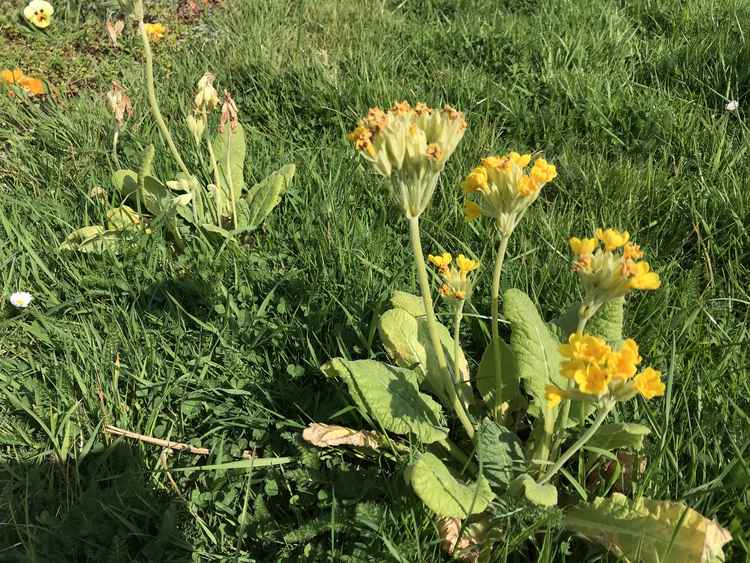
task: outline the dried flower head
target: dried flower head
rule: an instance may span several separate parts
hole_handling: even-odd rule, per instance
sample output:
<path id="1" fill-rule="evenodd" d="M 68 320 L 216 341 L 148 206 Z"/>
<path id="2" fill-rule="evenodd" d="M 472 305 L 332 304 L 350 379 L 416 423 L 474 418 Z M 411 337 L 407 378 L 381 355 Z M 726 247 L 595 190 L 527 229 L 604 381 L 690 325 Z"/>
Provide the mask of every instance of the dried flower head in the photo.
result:
<path id="1" fill-rule="evenodd" d="M 463 182 L 463 189 L 466 194 L 479 194 L 478 202 L 467 199 L 464 206 L 465 217 L 470 221 L 482 215 L 495 219 L 501 231 L 507 235 L 512 231 L 523 213 L 538 197 L 543 186 L 557 176 L 556 167 L 539 157 L 527 174 L 526 169 L 532 159 L 530 154 L 521 155 L 515 151 L 503 156 L 493 156 L 483 159 L 480 165 L 474 168 Z"/>
<path id="2" fill-rule="evenodd" d="M 131 102 L 123 86 L 116 81 L 112 81 L 112 85 L 110 90 L 106 95 L 108 106 L 113 115 L 118 128 L 122 128 L 126 119 L 132 116 L 132 107 Z"/>
<path id="3" fill-rule="evenodd" d="M 113 22 L 108 19 L 105 26 L 106 28 L 107 34 L 114 47 L 118 47 L 118 40 L 122 33 L 124 29 L 124 21 L 120 20 Z"/>
<path id="4" fill-rule="evenodd" d="M 219 105 L 219 100 L 218 93 L 213 85 L 213 81 L 215 80 L 215 75 L 207 71 L 198 81 L 197 90 L 194 100 L 194 104 L 196 113 L 204 113 L 208 111 L 211 111 Z"/>
<path id="5" fill-rule="evenodd" d="M 408 217 L 418 217 L 429 205 L 440 174 L 462 138 L 467 125 L 462 113 L 449 106 L 437 110 L 420 103 L 413 107 L 406 100 L 393 105 L 387 112 L 374 106 L 347 137 L 367 161 L 372 165 L 376 172 L 391 179 L 394 194 Z"/>
<path id="6" fill-rule="evenodd" d="M 235 102 L 227 90 L 224 90 L 224 101 L 222 105 L 219 126 L 219 130 L 222 134 L 224 131 L 224 127 L 228 121 L 233 132 L 238 127 L 238 110 Z"/>
<path id="7" fill-rule="evenodd" d="M 629 233 L 625 231 L 621 232 L 613 229 L 596 229 L 595 238 L 581 239 L 573 236 L 568 242 L 575 257 L 573 268 L 581 280 L 586 294 L 586 300 L 592 303 L 601 303 L 625 295 L 633 289 L 652 290 L 659 288 L 662 283 L 657 273 L 651 271 L 649 263 L 642 260 L 644 253 L 638 245 L 631 242 Z"/>
<path id="8" fill-rule="evenodd" d="M 23 14 L 26 20 L 39 29 L 46 29 L 51 23 L 54 10 L 53 6 L 48 2 L 44 0 L 32 0 L 24 9 Z"/>

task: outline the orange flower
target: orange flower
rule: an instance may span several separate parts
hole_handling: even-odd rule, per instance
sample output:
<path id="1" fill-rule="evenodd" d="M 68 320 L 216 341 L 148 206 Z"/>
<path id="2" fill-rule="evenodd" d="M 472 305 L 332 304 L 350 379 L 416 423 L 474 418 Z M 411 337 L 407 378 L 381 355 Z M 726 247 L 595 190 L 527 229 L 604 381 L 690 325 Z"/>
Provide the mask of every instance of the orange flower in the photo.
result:
<path id="1" fill-rule="evenodd" d="M 17 68 L 13 70 L 7 69 L 0 71 L 0 79 L 9 86 L 17 86 L 23 89 L 26 93 L 34 96 L 38 96 L 45 93 L 45 86 L 42 80 L 25 75 L 21 69 Z M 12 88 L 8 88 L 8 94 L 12 96 L 14 95 Z"/>

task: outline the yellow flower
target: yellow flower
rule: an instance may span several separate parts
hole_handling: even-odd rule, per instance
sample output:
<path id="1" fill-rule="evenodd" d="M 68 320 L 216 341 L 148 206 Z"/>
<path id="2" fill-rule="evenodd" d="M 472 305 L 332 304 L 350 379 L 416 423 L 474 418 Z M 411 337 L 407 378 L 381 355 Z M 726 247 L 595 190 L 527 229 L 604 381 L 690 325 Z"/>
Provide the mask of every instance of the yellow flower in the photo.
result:
<path id="1" fill-rule="evenodd" d="M 530 174 L 531 176 L 537 183 L 542 184 L 550 182 L 557 176 L 556 166 L 547 162 L 544 158 L 538 158 L 535 162 Z"/>
<path id="2" fill-rule="evenodd" d="M 553 385 L 545 385 L 545 398 L 547 402 L 547 406 L 550 410 L 555 407 L 565 398 L 564 391 L 558 387 Z"/>
<path id="3" fill-rule="evenodd" d="M 649 290 L 653 290 L 658 289 L 661 285 L 661 281 L 659 276 L 657 273 L 650 271 L 650 266 L 648 262 L 642 261 L 643 262 L 634 263 L 629 269 L 632 275 L 629 280 L 628 287 L 632 289 Z"/>
<path id="4" fill-rule="evenodd" d="M 4 82 L 9 86 L 15 85 L 23 89 L 28 94 L 37 96 L 45 93 L 45 88 L 44 83 L 42 80 L 25 75 L 21 69 L 6 69 L 1 71 L 0 72 L 0 81 Z M 13 91 L 9 89 L 8 93 L 11 97 L 14 95 Z"/>
<path id="5" fill-rule="evenodd" d="M 506 234 L 512 232 L 523 213 L 538 197 L 543 186 L 557 175 L 555 167 L 542 158 L 536 160 L 530 172 L 526 175 L 526 167 L 532 159 L 530 154 L 522 155 L 516 152 L 511 152 L 506 155 L 490 156 L 482 159 L 480 165 L 472 170 L 463 183 L 464 193 L 479 193 L 478 209 L 472 205 L 470 218 L 475 218 L 478 213 L 494 219 L 501 231 Z"/>
<path id="6" fill-rule="evenodd" d="M 632 339 L 627 339 L 618 351 L 611 353 L 607 360 L 607 366 L 613 380 L 627 380 L 634 376 L 637 369 L 637 365 L 641 362 L 642 358 L 640 357 L 637 343 Z"/>
<path id="7" fill-rule="evenodd" d="M 664 395 L 665 389 L 665 385 L 661 380 L 661 373 L 648 366 L 644 371 L 639 374 L 634 378 L 633 383 L 636 390 L 642 394 L 644 398 L 648 400 L 652 398 Z"/>
<path id="8" fill-rule="evenodd" d="M 587 238 L 581 239 L 577 237 L 571 237 L 569 240 L 570 247 L 573 253 L 580 257 L 591 255 L 597 247 L 599 242 L 594 238 Z"/>
<path id="9" fill-rule="evenodd" d="M 167 33 L 167 27 L 160 23 L 144 23 L 144 29 L 150 40 L 155 43 L 159 42 Z"/>
<path id="10" fill-rule="evenodd" d="M 445 283 L 440 287 L 440 294 L 448 298 L 460 300 L 464 300 L 470 295 L 472 287 L 468 274 L 479 267 L 479 262 L 468 258 L 462 254 L 458 255 L 455 260 L 455 267 L 451 266 L 453 259 L 449 253 L 445 253 L 437 256 L 429 255 L 428 259 L 430 263 L 437 267 Z"/>
<path id="11" fill-rule="evenodd" d="M 452 255 L 446 252 L 441 255 L 436 256 L 434 255 L 428 255 L 428 261 L 442 271 L 447 269 L 452 260 Z"/>
<path id="12" fill-rule="evenodd" d="M 464 216 L 468 221 L 472 221 L 478 218 L 481 214 L 481 210 L 479 206 L 475 203 L 471 201 L 466 201 L 464 204 Z"/>
<path id="13" fill-rule="evenodd" d="M 478 268 L 480 264 L 479 261 L 473 260 L 466 257 L 462 254 L 459 254 L 456 259 L 456 264 L 459 270 L 463 273 L 468 273 Z"/>
<path id="14" fill-rule="evenodd" d="M 614 229 L 608 229 L 604 230 L 600 228 L 596 230 L 595 235 L 604 245 L 606 250 L 610 252 L 625 245 L 629 241 L 630 237 L 628 231 L 620 232 Z"/>
<path id="15" fill-rule="evenodd" d="M 624 245 L 623 252 L 623 260 L 638 260 L 642 258 L 644 254 L 641 250 L 639 245 L 629 242 Z"/>
<path id="16" fill-rule="evenodd" d="M 610 346 L 601 338 L 594 336 L 574 333 L 569 336 L 568 343 L 560 345 L 560 351 L 561 355 L 572 360 L 579 360 L 591 363 L 601 364 L 604 363 L 611 352 Z"/>
<path id="17" fill-rule="evenodd" d="M 463 190 L 465 193 L 478 192 L 485 192 L 488 188 L 488 178 L 486 170 L 483 166 L 478 166 L 472 170 L 472 171 L 463 182 Z"/>
<path id="18" fill-rule="evenodd" d="M 601 396 L 607 388 L 610 380 L 610 376 L 607 370 L 592 364 L 584 370 L 579 371 L 576 375 L 575 380 L 581 392 L 592 395 Z"/>
<path id="19" fill-rule="evenodd" d="M 404 101 L 395 104 L 386 112 L 377 107 L 371 108 L 348 138 L 359 152 L 373 167 L 377 173 L 391 179 L 391 193 L 399 203 L 407 217 L 419 217 L 430 203 L 441 172 L 463 136 L 467 125 L 462 113 L 449 106 L 444 106 L 442 110 L 435 110 L 420 102 L 414 107 Z"/>
<path id="20" fill-rule="evenodd" d="M 42 29 L 46 28 L 50 25 L 54 11 L 53 7 L 49 2 L 42 0 L 32 0 L 26 7 L 23 12 L 25 18 L 36 27 Z"/>
<path id="21" fill-rule="evenodd" d="M 526 167 L 529 163 L 531 159 L 531 155 L 529 154 L 520 155 L 519 153 L 515 152 L 511 152 L 508 156 L 512 162 L 516 164 L 521 167 Z"/>

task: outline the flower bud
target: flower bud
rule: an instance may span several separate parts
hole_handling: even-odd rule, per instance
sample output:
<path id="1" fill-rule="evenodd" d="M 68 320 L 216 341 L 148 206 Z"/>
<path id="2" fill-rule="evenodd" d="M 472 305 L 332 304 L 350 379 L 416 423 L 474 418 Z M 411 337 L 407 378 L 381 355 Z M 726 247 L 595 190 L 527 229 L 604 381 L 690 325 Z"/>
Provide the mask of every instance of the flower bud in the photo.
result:
<path id="1" fill-rule="evenodd" d="M 205 121 L 201 116 L 197 117 L 191 113 L 186 117 L 187 126 L 193 137 L 196 143 L 199 144 L 203 136 L 205 129 Z"/>
<path id="2" fill-rule="evenodd" d="M 194 101 L 195 108 L 197 112 L 210 111 L 218 107 L 219 101 L 218 93 L 212 84 L 216 77 L 212 73 L 206 72 L 198 82 L 198 89 Z"/>

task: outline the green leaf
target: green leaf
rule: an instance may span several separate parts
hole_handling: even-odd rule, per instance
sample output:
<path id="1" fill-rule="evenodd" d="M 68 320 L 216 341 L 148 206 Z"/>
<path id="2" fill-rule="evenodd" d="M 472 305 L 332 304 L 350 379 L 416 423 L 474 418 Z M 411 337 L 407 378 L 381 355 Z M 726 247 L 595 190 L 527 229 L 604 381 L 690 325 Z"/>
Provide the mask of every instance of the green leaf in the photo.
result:
<path id="1" fill-rule="evenodd" d="M 477 456 L 481 462 L 482 473 L 497 492 L 503 492 L 508 486 L 514 477 L 526 470 L 526 460 L 522 445 L 517 435 L 510 430 L 490 419 L 485 417 L 478 428 Z"/>
<path id="2" fill-rule="evenodd" d="M 530 502 L 538 506 L 549 508 L 557 505 L 558 499 L 558 495 L 556 487 L 550 484 L 540 485 L 528 474 L 524 474 L 514 479 L 510 486 L 510 490 L 511 494 L 518 496 L 522 495 Z"/>
<path id="3" fill-rule="evenodd" d="M 520 391 L 517 362 L 509 345 L 500 338 L 499 343 L 501 358 L 500 366 L 502 382 L 503 384 L 500 392 L 501 400 L 509 404 L 511 412 L 523 407 L 525 402 Z M 489 409 L 495 409 L 496 373 L 496 363 L 493 345 L 491 341 L 485 349 L 481 359 L 476 378 L 477 387 Z"/>
<path id="4" fill-rule="evenodd" d="M 461 518 L 484 512 L 494 496 L 485 478 L 480 476 L 477 483 L 468 485 L 458 481 L 444 463 L 434 455 L 428 452 L 421 455 L 417 461 L 406 469 L 406 479 L 411 485 L 421 500 L 435 513 L 442 516 Z"/>
<path id="5" fill-rule="evenodd" d="M 218 131 L 212 143 L 213 150 L 218 166 L 222 195 L 222 205 L 220 209 L 222 216 L 231 216 L 231 201 L 233 196 L 235 202 L 239 202 L 244 186 L 244 167 L 246 148 L 244 128 L 238 124 L 236 128 L 225 127 L 223 133 Z"/>
<path id="6" fill-rule="evenodd" d="M 112 230 L 126 230 L 135 227 L 141 223 L 141 219 L 133 209 L 125 205 L 112 209 L 107 212 L 108 229 Z"/>
<path id="7" fill-rule="evenodd" d="M 511 337 L 511 347 L 517 363 L 519 378 L 523 380 L 526 391 L 535 399 L 535 414 L 541 411 L 547 413 L 548 409 L 542 408 L 545 403 L 545 385 L 554 384 L 566 389 L 568 382 L 560 373 L 559 341 L 541 317 L 535 305 L 525 293 L 517 289 L 508 289 L 504 295 L 505 317 L 510 321 L 512 330 Z"/>
<path id="8" fill-rule="evenodd" d="M 280 203 L 281 197 L 286 191 L 290 185 L 295 172 L 295 164 L 289 164 L 272 173 L 259 183 L 250 188 L 247 194 L 238 206 L 238 223 L 241 228 L 251 230 L 258 228 L 275 207 Z"/>
<path id="9" fill-rule="evenodd" d="M 604 303 L 590 320 L 586 323 L 585 333 L 601 337 L 615 345 L 619 344 L 623 339 L 624 305 L 624 298 L 621 297 Z M 581 304 L 573 304 L 562 316 L 553 322 L 560 328 L 560 337 L 561 341 L 567 342 L 569 335 L 576 331 L 578 322 L 578 311 Z"/>
<path id="10" fill-rule="evenodd" d="M 157 179 L 151 176 L 145 176 L 144 181 L 142 199 L 142 203 L 149 212 L 154 215 L 158 215 L 166 211 L 171 207 L 174 195 L 168 188 Z"/>
<path id="11" fill-rule="evenodd" d="M 87 253 L 100 253 L 110 250 L 114 251 L 118 250 L 121 240 L 118 231 L 108 231 L 102 226 L 88 226 L 72 232 L 68 236 L 60 246 L 60 250 L 67 251 L 77 251 Z"/>
<path id="12" fill-rule="evenodd" d="M 643 498 L 633 501 L 616 492 L 610 499 L 598 497 L 590 504 L 580 504 L 567 511 L 565 518 L 566 527 L 604 546 L 612 552 L 630 562 L 657 563 L 675 562 L 684 563 L 716 563 L 724 561 L 723 546 L 732 539 L 728 531 L 682 503 L 670 501 L 660 501 Z"/>
<path id="13" fill-rule="evenodd" d="M 626 448 L 631 449 L 638 450 L 642 449 L 644 438 L 651 432 L 649 428 L 641 424 L 629 423 L 612 423 L 602 425 L 587 443 L 587 447 L 593 447 L 606 450 L 622 449 Z"/>
<path id="14" fill-rule="evenodd" d="M 425 383 L 433 393 L 444 399 L 443 378 L 429 331 L 429 326 L 425 317 L 416 318 L 403 309 L 392 309 L 381 315 L 378 327 L 388 354 L 398 366 L 417 370 L 419 383 Z M 449 368 L 453 370 L 456 358 L 454 340 L 448 329 L 440 323 L 436 323 L 438 333 Z M 471 396 L 468 362 L 463 352 L 459 347 L 458 352 L 458 366 L 461 380 L 467 383 L 458 389 L 468 401 Z"/>
<path id="15" fill-rule="evenodd" d="M 427 395 L 419 392 L 417 376 L 413 371 L 395 367 L 372 360 L 348 361 L 337 357 L 320 368 L 329 376 L 336 375 L 344 380 L 352 397 L 362 413 L 378 421 L 383 428 L 397 434 L 415 434 L 424 444 L 446 439 L 449 431 L 441 423 L 443 415 L 441 406 Z"/>
<path id="16" fill-rule="evenodd" d="M 390 309 L 381 315 L 378 324 L 378 330 L 386 351 L 391 359 L 399 366 L 414 369 L 418 375 L 419 383 L 423 382 L 425 375 L 423 367 L 426 363 L 426 350 L 419 341 L 419 328 L 417 319 L 403 309 Z"/>
<path id="17" fill-rule="evenodd" d="M 138 177 L 137 172 L 127 169 L 123 169 L 113 172 L 111 179 L 113 185 L 122 195 L 124 199 L 137 192 L 138 186 Z"/>
<path id="18" fill-rule="evenodd" d="M 395 308 L 404 310 L 414 317 L 418 317 L 425 316 L 425 311 L 423 298 L 419 296 L 397 290 L 395 290 L 391 296 L 390 301 L 391 305 Z"/>

